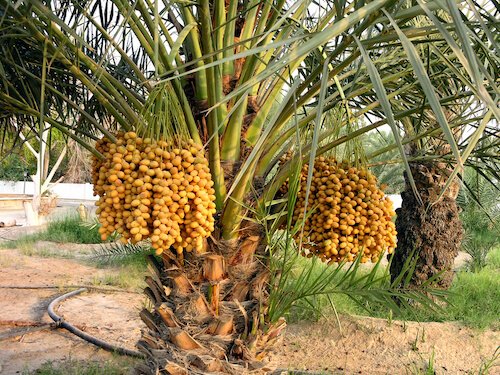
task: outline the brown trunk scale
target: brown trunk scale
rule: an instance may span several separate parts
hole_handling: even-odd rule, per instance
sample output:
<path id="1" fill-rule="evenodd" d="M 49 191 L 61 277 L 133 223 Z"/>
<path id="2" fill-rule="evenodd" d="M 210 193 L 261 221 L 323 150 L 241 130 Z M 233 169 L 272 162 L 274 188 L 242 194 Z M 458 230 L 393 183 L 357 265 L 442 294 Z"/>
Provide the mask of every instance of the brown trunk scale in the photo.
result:
<path id="1" fill-rule="evenodd" d="M 449 288 L 453 278 L 453 264 L 459 250 L 463 234 L 463 230 L 459 217 L 459 211 L 456 201 L 459 188 L 459 181 L 454 181 L 439 201 L 438 199 L 451 171 L 444 163 L 422 163 L 411 165 L 411 171 L 422 200 L 423 204 L 419 203 L 412 190 L 405 173 L 406 188 L 402 195 L 402 207 L 397 210 L 396 228 L 398 235 L 398 243 L 390 269 L 392 280 L 396 279 L 401 272 L 405 262 L 410 256 L 417 257 L 415 272 L 410 283 L 410 287 L 417 287 L 442 272 L 440 280 L 435 284 L 442 288 Z"/>
<path id="2" fill-rule="evenodd" d="M 148 259 L 152 276 L 147 278 L 146 294 L 154 306 L 152 312 L 143 309 L 141 316 L 147 326 L 138 347 L 146 356 L 146 364 L 136 368 L 140 374 L 232 374 L 265 373 L 270 370 L 260 361 L 279 338 L 279 334 L 286 325 L 283 319 L 275 323 L 261 320 L 266 316 L 269 291 L 269 269 L 264 260 L 266 247 L 259 227 L 247 224 L 241 232 L 239 240 L 210 242 L 207 253 L 188 253 L 182 264 L 166 253 L 162 254 L 163 264 L 150 255 Z"/>

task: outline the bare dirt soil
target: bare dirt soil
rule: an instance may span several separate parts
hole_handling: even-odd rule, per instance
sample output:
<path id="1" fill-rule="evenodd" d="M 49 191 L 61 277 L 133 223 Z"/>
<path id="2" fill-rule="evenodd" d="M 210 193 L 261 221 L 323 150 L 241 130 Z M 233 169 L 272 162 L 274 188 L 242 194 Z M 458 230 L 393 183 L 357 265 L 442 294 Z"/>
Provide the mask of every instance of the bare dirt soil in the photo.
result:
<path id="1" fill-rule="evenodd" d="M 500 343 L 500 332 L 488 330 L 479 331 L 468 328 L 456 323 L 424 323 L 391 321 L 362 317 L 340 316 L 340 324 L 334 319 L 311 323 L 292 324 L 287 328 L 282 342 L 270 356 L 272 367 L 287 370 L 306 370 L 324 374 L 406 374 L 423 373 L 430 359 L 434 357 L 433 364 L 436 374 L 476 374 L 483 363 L 491 358 Z M 36 369 L 47 361 L 82 360 L 113 361 L 117 356 L 104 351 L 62 329 L 44 329 L 35 325 L 52 322 L 46 313 L 49 302 L 66 291 L 65 286 L 84 285 L 94 285 L 95 281 L 120 270 L 98 268 L 84 262 L 80 255 L 88 252 L 89 247 L 68 245 L 56 246 L 46 243 L 36 246 L 50 247 L 51 253 L 43 257 L 18 249 L 0 248 L 0 374 L 17 374 Z M 108 292 L 94 290 L 62 302 L 56 310 L 67 321 L 88 333 L 119 346 L 134 349 L 144 326 L 138 316 L 145 303 L 142 293 L 120 292 Z M 58 287 L 51 289 L 15 289 L 15 287 Z M 65 257 L 71 252 L 76 257 L 64 259 L 56 256 L 58 251 Z M 12 229 L 9 233 L 0 231 L 0 237 L 14 236 Z M 489 374 L 500 374 L 499 367 L 494 367 Z"/>
<path id="2" fill-rule="evenodd" d="M 52 322 L 47 313 L 47 307 L 53 299 L 68 291 L 64 286 L 85 285 L 92 285 L 107 274 L 111 275 L 120 271 L 112 269 L 100 269 L 86 265 L 74 259 L 46 258 L 22 255 L 17 249 L 0 249 L 0 327 L 0 374 L 15 374 L 39 368 L 44 363 L 48 361 L 79 360 L 91 360 L 114 361 L 114 355 L 96 347 L 62 329 L 41 329 L 37 325 Z M 143 323 L 137 316 L 144 305 L 144 298 L 141 293 L 119 292 L 105 292 L 92 289 L 90 292 L 73 297 L 61 303 L 55 311 L 66 320 L 87 333 L 105 340 L 115 345 L 131 349 L 135 349 Z M 36 289 L 17 289 L 11 287 L 36 287 Z M 42 287 L 57 287 L 48 290 Z"/>
<path id="3" fill-rule="evenodd" d="M 339 330 L 338 322 L 332 319 L 311 323 L 294 324 L 288 327 L 283 344 L 276 354 L 271 356 L 272 360 L 282 365 L 278 367 L 301 370 L 313 370 L 328 374 L 427 374 L 428 363 L 431 359 L 436 374 L 477 374 L 482 363 L 491 359 L 500 342 L 499 333 L 490 331 L 479 332 L 464 327 L 456 323 L 447 323 L 428 322 L 423 323 L 394 321 L 390 325 L 386 320 L 363 317 L 341 316 L 340 321 L 343 330 Z M 498 367 L 488 374 L 500 374 Z"/>

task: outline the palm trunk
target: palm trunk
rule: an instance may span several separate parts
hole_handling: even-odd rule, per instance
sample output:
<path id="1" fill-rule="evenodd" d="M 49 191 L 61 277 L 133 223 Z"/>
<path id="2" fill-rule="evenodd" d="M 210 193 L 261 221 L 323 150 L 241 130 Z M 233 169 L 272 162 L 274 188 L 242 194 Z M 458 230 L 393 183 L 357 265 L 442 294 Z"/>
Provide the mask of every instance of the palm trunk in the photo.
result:
<path id="1" fill-rule="evenodd" d="M 144 309 L 140 315 L 147 326 L 139 346 L 146 356 L 146 366 L 139 369 L 142 374 L 204 374 L 211 373 L 242 374 L 262 366 L 258 360 L 277 339 L 285 325 L 284 321 L 272 324 L 266 320 L 269 290 L 269 270 L 266 261 L 264 237 L 260 227 L 251 224 L 244 227 L 237 240 L 227 241 L 219 239 L 210 243 L 208 247 L 209 252 L 201 254 L 190 253 L 182 262 L 164 252 L 161 264 L 153 257 L 148 258 L 153 275 L 146 278 L 148 286 L 145 291 L 154 307 L 151 311 Z"/>
<path id="2" fill-rule="evenodd" d="M 441 193 L 450 171 L 444 163 L 430 163 L 414 163 L 410 165 L 411 170 L 417 189 L 420 193 L 423 204 L 418 202 L 409 184 L 407 176 L 405 173 L 406 188 L 402 195 L 402 207 L 396 210 L 397 216 L 396 224 L 398 243 L 390 269 L 392 280 L 396 279 L 402 270 L 405 262 L 409 257 L 416 257 L 416 268 L 410 282 L 411 286 L 416 287 L 441 273 L 437 286 L 447 289 L 451 284 L 453 277 L 453 264 L 461 243 L 463 232 L 456 200 L 459 189 L 459 181 L 454 181 L 438 202 L 437 200 Z"/>

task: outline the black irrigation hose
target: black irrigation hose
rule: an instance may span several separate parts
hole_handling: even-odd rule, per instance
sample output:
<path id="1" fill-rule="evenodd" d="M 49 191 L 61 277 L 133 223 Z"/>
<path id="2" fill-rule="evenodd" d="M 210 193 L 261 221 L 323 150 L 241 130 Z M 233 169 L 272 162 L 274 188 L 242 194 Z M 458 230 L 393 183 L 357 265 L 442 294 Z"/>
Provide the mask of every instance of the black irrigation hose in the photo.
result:
<path id="1" fill-rule="evenodd" d="M 56 328 L 61 327 L 66 329 L 77 336 L 103 349 L 123 355 L 141 358 L 145 358 L 142 353 L 124 348 L 118 347 L 93 336 L 89 335 L 68 323 L 54 312 L 54 307 L 59 303 L 71 297 L 89 290 L 86 288 L 80 288 L 80 289 L 64 294 L 58 297 L 51 302 L 48 307 L 48 314 L 53 319 L 56 324 Z M 293 374 L 300 375 L 319 375 L 318 373 L 303 371 L 293 371 Z M 270 375 L 276 375 L 289 372 L 289 370 L 283 369 L 277 369 Z"/>
<path id="2" fill-rule="evenodd" d="M 51 302 L 48 307 L 48 314 L 55 322 L 57 327 L 61 327 L 81 338 L 103 349 L 123 355 L 142 358 L 145 356 L 142 353 L 132 350 L 120 347 L 114 345 L 99 339 L 84 332 L 75 327 L 56 314 L 54 311 L 54 307 L 59 303 L 65 300 L 88 290 L 87 288 L 80 288 L 80 289 L 64 294 L 58 297 Z"/>

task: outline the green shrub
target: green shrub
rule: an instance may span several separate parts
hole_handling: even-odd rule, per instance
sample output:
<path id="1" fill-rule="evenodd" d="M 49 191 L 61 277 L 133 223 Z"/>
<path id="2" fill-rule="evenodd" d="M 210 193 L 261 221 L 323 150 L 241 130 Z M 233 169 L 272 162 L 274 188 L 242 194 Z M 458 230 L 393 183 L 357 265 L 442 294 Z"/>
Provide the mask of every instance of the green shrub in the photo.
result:
<path id="1" fill-rule="evenodd" d="M 18 247 L 21 245 L 28 245 L 37 241 L 48 241 L 62 243 L 93 244 L 101 243 L 102 242 L 98 231 L 99 225 L 89 226 L 82 222 L 78 216 L 69 216 L 67 217 L 49 222 L 46 229 L 40 232 L 21 237 L 14 241 L 8 242 L 8 246 L 13 247 Z"/>
<path id="2" fill-rule="evenodd" d="M 469 269 L 475 273 L 485 267 L 486 263 L 486 257 L 490 251 L 500 244 L 500 191 L 497 187 L 492 185 L 493 180 L 489 181 L 472 169 L 468 169 L 465 174 L 464 183 L 465 187 L 462 190 L 457 200 L 462 210 L 460 215 L 465 232 L 462 244 L 462 249 L 470 255 Z"/>
<path id="3" fill-rule="evenodd" d="M 24 181 L 25 177 L 24 176 L 25 171 L 31 174 L 36 173 L 36 168 L 26 168 L 26 161 L 21 158 L 18 154 L 14 153 L 8 155 L 3 158 L 0 158 L 0 180 L 13 181 Z M 29 181 L 32 180 L 28 177 Z"/>
<path id="4" fill-rule="evenodd" d="M 79 243 L 84 244 L 93 244 L 102 242 L 98 231 L 98 226 L 90 227 L 84 225 L 78 216 L 69 216 L 63 219 L 49 222 L 46 230 L 43 234 L 42 240 L 57 242 Z"/>

